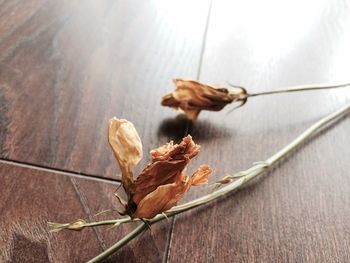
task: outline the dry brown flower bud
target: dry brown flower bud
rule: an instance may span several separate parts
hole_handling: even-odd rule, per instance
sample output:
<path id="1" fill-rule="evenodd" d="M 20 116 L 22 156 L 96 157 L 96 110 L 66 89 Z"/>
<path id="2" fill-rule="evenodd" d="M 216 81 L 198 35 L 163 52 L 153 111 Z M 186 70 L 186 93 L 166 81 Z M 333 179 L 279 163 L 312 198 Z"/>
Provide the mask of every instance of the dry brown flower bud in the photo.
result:
<path id="1" fill-rule="evenodd" d="M 68 227 L 67 228 L 67 229 L 79 231 L 83 229 L 85 227 L 86 223 L 86 221 L 82 219 L 78 219 L 76 222 L 70 223 Z"/>
<path id="2" fill-rule="evenodd" d="M 122 174 L 123 186 L 127 193 L 129 188 L 133 181 L 133 170 L 136 164 L 141 160 L 142 156 L 142 145 L 141 140 L 133 124 L 125 119 L 118 119 L 115 117 L 109 120 L 108 139 L 109 143 L 118 162 L 121 169 Z"/>
<path id="3" fill-rule="evenodd" d="M 183 110 L 189 119 L 196 120 L 201 110 L 218 111 L 222 110 L 226 105 L 236 101 L 240 101 L 244 104 L 246 97 L 246 92 L 244 88 L 239 87 L 233 88 L 229 91 L 227 88 L 212 86 L 192 80 L 174 79 L 174 82 L 176 86 L 176 90 L 173 92 L 164 96 L 161 103 L 161 105 Z"/>
<path id="4" fill-rule="evenodd" d="M 133 168 L 139 161 L 141 157 L 141 142 L 134 127 L 130 122 L 114 118 L 110 120 L 109 141 L 123 173 L 126 163 L 130 169 L 126 175 L 122 177 L 122 184 L 129 198 L 124 212 L 132 217 L 143 218 L 152 218 L 156 215 L 169 209 L 174 206 L 191 187 L 207 183 L 208 177 L 212 170 L 208 165 L 202 165 L 198 169 L 192 176 L 186 176 L 184 171 L 190 160 L 199 153 L 199 146 L 194 143 L 191 136 L 184 137 L 180 144 L 174 144 L 171 142 L 151 151 L 151 163 L 146 166 L 134 182 L 132 176 Z M 137 145 L 132 144 L 134 141 Z"/>

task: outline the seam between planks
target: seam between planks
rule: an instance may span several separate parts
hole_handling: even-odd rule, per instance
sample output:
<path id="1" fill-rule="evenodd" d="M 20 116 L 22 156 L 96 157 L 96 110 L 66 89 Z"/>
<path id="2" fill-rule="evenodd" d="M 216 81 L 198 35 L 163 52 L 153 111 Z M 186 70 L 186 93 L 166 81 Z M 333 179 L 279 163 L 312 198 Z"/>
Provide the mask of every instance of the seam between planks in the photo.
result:
<path id="1" fill-rule="evenodd" d="M 173 234 L 173 230 L 175 222 L 175 217 L 171 219 L 170 230 L 169 228 L 168 236 L 166 242 L 165 252 L 162 263 L 165 263 L 169 261 L 171 248 L 171 241 Z"/>
<path id="2" fill-rule="evenodd" d="M 71 183 L 73 187 L 79 201 L 85 213 L 91 222 L 92 213 L 91 215 L 91 212 L 89 206 L 86 201 L 85 195 L 79 189 L 74 177 L 70 177 L 69 180 Z M 104 243 L 100 233 L 98 231 L 94 226 L 93 229 L 93 230 L 100 246 L 103 252 L 105 250 L 106 246 L 106 244 Z"/>
<path id="3" fill-rule="evenodd" d="M 211 13 L 212 7 L 212 1 L 214 0 L 210 0 L 208 10 L 207 18 L 205 27 L 203 35 L 203 40 L 201 49 L 200 54 L 198 65 L 198 69 L 196 79 L 199 80 L 201 74 L 203 61 L 204 54 L 206 46 L 206 41 L 208 33 L 210 20 Z"/>
<path id="4" fill-rule="evenodd" d="M 121 179 L 116 179 L 108 178 L 98 175 L 94 175 L 83 173 L 77 172 L 61 169 L 42 166 L 32 164 L 13 160 L 0 158 L 0 163 L 7 164 L 24 168 L 36 170 L 46 172 L 58 174 L 60 175 L 73 177 L 77 178 L 90 180 L 100 182 L 112 184 L 117 184 L 121 183 Z"/>
<path id="5" fill-rule="evenodd" d="M 208 10 L 206 22 L 203 34 L 202 40 L 202 44 L 199 57 L 197 74 L 195 79 L 199 80 L 201 73 L 203 61 L 203 58 L 206 46 L 206 41 L 208 33 L 209 26 L 211 13 L 212 9 L 212 4 L 213 0 L 210 0 Z M 173 230 L 175 225 L 176 216 L 174 216 L 172 221 L 168 235 L 166 246 L 165 254 L 163 260 L 164 263 L 169 262 L 171 254 L 170 252 L 171 248 L 172 239 L 174 234 Z"/>

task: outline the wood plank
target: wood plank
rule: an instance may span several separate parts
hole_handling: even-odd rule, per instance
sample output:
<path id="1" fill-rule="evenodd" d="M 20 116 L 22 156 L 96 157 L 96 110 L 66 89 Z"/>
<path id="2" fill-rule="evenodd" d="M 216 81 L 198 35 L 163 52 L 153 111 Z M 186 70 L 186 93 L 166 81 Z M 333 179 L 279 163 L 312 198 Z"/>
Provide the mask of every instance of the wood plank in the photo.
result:
<path id="1" fill-rule="evenodd" d="M 347 262 L 350 258 L 349 248 L 350 240 L 348 221 L 349 216 L 350 184 L 348 173 L 350 160 L 348 151 L 350 122 L 347 118 L 311 142 L 306 144 L 273 171 L 238 192 L 223 200 L 176 218 L 169 253 L 169 262 L 177 262 L 179 258 L 186 262 Z M 347 70 L 350 65 L 350 51 L 344 47 L 350 45 L 349 22 L 348 16 L 350 9 L 346 2 L 310 1 L 266 1 L 227 1 L 215 0 L 213 4 L 200 78 L 201 81 L 224 84 L 228 81 L 245 87 L 252 92 L 292 85 L 326 82 L 338 82 L 349 81 Z M 202 147 L 202 152 L 192 166 L 206 162 L 214 167 L 215 173 L 211 179 L 212 183 L 226 172 L 234 173 L 250 167 L 253 162 L 264 160 L 283 146 L 316 121 L 350 101 L 350 93 L 348 89 L 253 98 L 242 108 L 232 113 L 201 113 L 200 119 L 191 132 L 194 138 Z M 211 190 L 193 189 L 185 199 L 189 200 Z"/>
<path id="2" fill-rule="evenodd" d="M 106 141 L 106 130 L 108 119 L 115 115 L 133 121 L 144 141 L 144 153 L 168 140 L 168 136 L 157 132 L 159 120 L 172 116 L 173 112 L 163 110 L 160 106 L 160 98 L 169 89 L 173 89 L 172 78 L 178 76 L 196 77 L 199 63 L 205 25 L 210 1 L 201 1 L 200 5 L 194 1 L 182 1 L 175 3 L 168 1 L 119 1 L 111 0 L 95 1 L 91 0 L 85 1 L 70 0 L 58 1 L 29 0 L 24 3 L 17 1 L 4 1 L 0 2 L 0 146 L 0 158 L 34 164 L 41 166 L 114 178 L 118 168 Z"/>
<path id="3" fill-rule="evenodd" d="M 84 262 L 102 252 L 102 250 L 110 246 L 135 227 L 135 225 L 125 225 L 112 229 L 108 227 L 103 227 L 92 229 L 85 229 L 81 232 L 69 231 L 62 231 L 58 233 L 48 233 L 47 221 L 64 222 L 73 221 L 79 218 L 88 219 L 115 218 L 115 215 L 93 217 L 102 210 L 114 208 L 116 201 L 113 195 L 117 185 L 108 183 L 104 183 L 88 180 L 42 171 L 0 163 L 0 189 L 2 196 L 0 207 L 1 214 L 0 221 L 0 262 Z M 152 232 L 148 231 L 125 247 L 117 254 L 111 257 L 111 261 L 126 262 L 160 262 L 165 255 L 167 238 L 170 228 L 166 221 L 156 226 L 152 227 Z"/>

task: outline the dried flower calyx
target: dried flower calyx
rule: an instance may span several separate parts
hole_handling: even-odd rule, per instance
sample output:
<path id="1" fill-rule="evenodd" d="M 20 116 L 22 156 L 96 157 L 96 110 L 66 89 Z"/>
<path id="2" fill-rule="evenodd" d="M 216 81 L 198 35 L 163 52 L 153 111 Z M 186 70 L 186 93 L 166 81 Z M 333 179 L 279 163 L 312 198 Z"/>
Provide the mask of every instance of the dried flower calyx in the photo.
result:
<path id="1" fill-rule="evenodd" d="M 86 221 L 82 219 L 79 219 L 75 221 L 75 222 L 63 224 L 58 223 L 48 222 L 48 224 L 51 228 L 50 232 L 58 232 L 64 229 L 66 229 L 78 231 L 82 230 L 85 226 L 86 227 L 87 222 Z"/>
<path id="2" fill-rule="evenodd" d="M 202 165 L 190 176 L 186 176 L 184 171 L 190 160 L 199 153 L 199 146 L 194 143 L 191 136 L 184 137 L 182 142 L 175 145 L 171 142 L 151 151 L 151 161 L 142 171 L 138 177 L 134 180 L 133 175 L 133 168 L 140 160 L 142 156 L 142 148 L 141 141 L 135 128 L 131 122 L 122 119 L 112 118 L 109 123 L 109 130 L 108 139 L 122 172 L 122 184 L 129 200 L 125 203 L 125 213 L 133 217 L 149 219 L 160 213 L 168 210 L 174 206 L 181 199 L 191 186 L 201 185 L 207 183 L 208 177 L 213 170 L 207 165 Z"/>
<path id="3" fill-rule="evenodd" d="M 222 110 L 227 104 L 238 101 L 242 104 L 238 105 L 241 106 L 246 102 L 247 96 L 246 90 L 241 87 L 235 87 L 229 90 L 225 88 L 212 86 L 192 80 L 174 79 L 174 82 L 176 86 L 176 90 L 173 92 L 164 96 L 161 103 L 161 105 L 183 110 L 189 119 L 196 120 L 201 110 L 218 111 Z"/>

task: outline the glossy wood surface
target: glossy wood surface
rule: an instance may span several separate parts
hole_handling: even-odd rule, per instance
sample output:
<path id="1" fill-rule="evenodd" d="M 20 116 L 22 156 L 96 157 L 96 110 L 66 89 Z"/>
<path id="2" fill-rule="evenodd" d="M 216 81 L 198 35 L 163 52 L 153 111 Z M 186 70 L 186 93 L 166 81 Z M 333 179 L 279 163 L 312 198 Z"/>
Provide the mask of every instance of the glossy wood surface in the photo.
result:
<path id="1" fill-rule="evenodd" d="M 69 171 L 106 177 L 115 178 L 117 167 L 106 140 L 106 128 L 108 119 L 115 115 L 132 120 L 144 139 L 145 152 L 169 139 L 165 136 L 158 136 L 157 128 L 162 120 L 173 115 L 172 111 L 166 111 L 159 106 L 160 100 L 165 91 L 172 88 L 172 78 L 178 76 L 196 77 L 198 69 L 205 25 L 208 13 L 208 2 L 203 1 L 202 6 L 171 3 L 133 1 L 129 2 L 109 0 L 101 1 L 72 1 L 28 1 L 24 3 L 12 1 L 1 2 L 0 49 L 1 125 L 1 141 L 0 156 L 6 159 Z M 179 20 L 176 13 L 187 8 Z M 192 11 L 196 15 L 192 22 Z"/>
<path id="2" fill-rule="evenodd" d="M 203 151 L 189 166 L 189 172 L 206 162 L 216 170 L 209 181 L 213 182 L 227 173 L 233 173 L 250 167 L 252 163 L 266 159 L 315 122 L 350 101 L 350 89 L 309 92 L 251 98 L 245 106 L 231 113 L 230 106 L 221 112 L 203 112 L 193 127 L 173 110 L 160 107 L 160 97 L 173 89 L 171 79 L 175 77 L 191 78 L 224 85 L 228 82 L 243 86 L 253 92 L 293 85 L 330 82 L 349 82 L 350 52 L 350 6 L 348 1 L 303 0 L 291 1 L 223 1 L 77 1 L 6 0 L 0 2 L 0 186 L 2 195 L 0 225 L 0 261 L 19 262 L 84 262 L 114 243 L 135 226 L 131 225 L 111 229 L 104 227 L 76 232 L 63 231 L 57 234 L 48 233 L 46 221 L 68 221 L 80 218 L 93 220 L 96 213 L 116 206 L 114 192 L 118 185 L 119 170 L 106 141 L 106 125 L 109 118 L 115 116 L 126 118 L 134 123 L 142 138 L 145 156 L 138 169 L 148 162 L 147 152 L 171 139 L 178 141 L 188 130 Z M 155 225 L 112 257 L 106 262 L 350 262 L 350 214 L 349 139 L 350 119 L 345 117 L 297 149 L 272 170 L 239 191 L 211 204 Z M 210 186 L 191 190 L 182 202 L 198 197 L 213 190 Z"/>
<path id="3" fill-rule="evenodd" d="M 110 246 L 134 228 L 135 225 L 124 225 L 114 229 L 109 227 L 89 229 L 85 229 L 81 232 L 69 231 L 63 231 L 56 233 L 50 233 L 47 222 L 72 222 L 80 218 L 91 221 L 114 217 L 111 213 L 104 215 L 95 215 L 100 212 L 115 207 L 116 200 L 113 194 L 119 185 L 108 183 L 103 183 L 71 176 L 12 165 L 7 163 L 1 163 L 1 170 L 0 174 L 2 198 L 0 205 L 1 212 L 0 225 L 1 236 L 0 241 L 0 262 L 84 262 L 92 258 Z M 148 231 L 139 238 L 125 247 L 117 254 L 110 258 L 111 262 L 126 262 L 130 260 L 137 262 L 151 261 L 156 262 L 162 261 L 166 253 L 167 246 L 166 242 L 170 229 L 169 225 L 164 222 L 152 227 L 152 232 Z"/>

